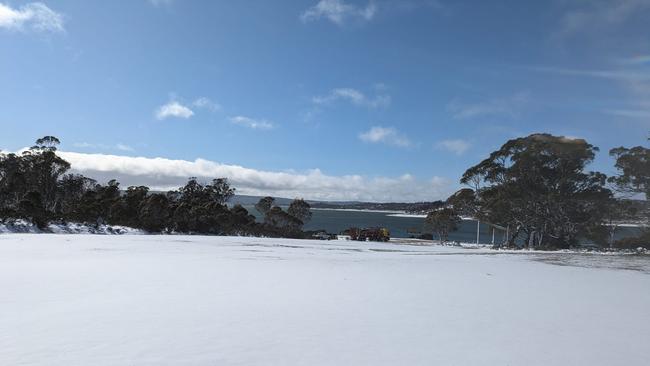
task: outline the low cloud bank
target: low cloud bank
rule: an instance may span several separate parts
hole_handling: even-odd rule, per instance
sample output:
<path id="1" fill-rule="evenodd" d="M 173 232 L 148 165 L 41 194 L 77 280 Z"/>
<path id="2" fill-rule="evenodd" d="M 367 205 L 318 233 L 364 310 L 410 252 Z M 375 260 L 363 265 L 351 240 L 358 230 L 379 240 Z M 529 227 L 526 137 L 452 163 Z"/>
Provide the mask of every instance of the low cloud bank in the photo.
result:
<path id="1" fill-rule="evenodd" d="M 403 202 L 426 201 L 446 198 L 452 190 L 451 182 L 444 178 L 434 177 L 428 180 L 420 180 L 408 174 L 396 178 L 380 177 L 367 177 L 356 175 L 329 176 L 316 169 L 301 173 L 276 172 L 251 169 L 240 166 L 223 164 L 199 158 L 193 161 L 100 154 L 91 154 L 59 151 L 59 154 L 71 164 L 74 171 L 104 182 L 110 179 L 117 179 L 124 187 L 132 185 L 146 185 L 155 190 L 165 190 L 177 188 L 185 183 L 188 177 L 194 176 L 204 180 L 220 177 L 227 177 L 240 194 L 257 195 L 270 195 L 289 198 L 298 197 L 317 200 L 334 200 L 338 201 L 357 200 L 382 202 L 397 201 Z"/>

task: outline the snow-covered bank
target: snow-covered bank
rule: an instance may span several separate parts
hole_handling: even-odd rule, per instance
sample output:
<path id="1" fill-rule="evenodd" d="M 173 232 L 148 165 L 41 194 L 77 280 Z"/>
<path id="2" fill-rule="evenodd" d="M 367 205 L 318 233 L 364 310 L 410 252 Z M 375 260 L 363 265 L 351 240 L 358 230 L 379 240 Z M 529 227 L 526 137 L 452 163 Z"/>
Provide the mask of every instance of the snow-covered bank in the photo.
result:
<path id="1" fill-rule="evenodd" d="M 403 212 L 401 213 L 395 213 L 387 215 L 388 216 L 392 217 L 413 218 L 425 218 L 428 216 L 425 214 L 419 214 L 407 213 Z M 464 216 L 460 216 L 461 220 L 466 221 L 476 221 L 476 219 L 472 217 Z"/>
<path id="2" fill-rule="evenodd" d="M 405 211 L 393 210 L 384 210 L 362 209 L 356 209 L 334 208 L 311 208 L 311 210 L 330 211 L 354 212 L 359 212 L 378 213 L 399 214 L 405 214 Z"/>
<path id="3" fill-rule="evenodd" d="M 394 214 L 390 214 L 386 216 L 394 217 L 413 218 L 426 218 L 427 216 L 428 215 L 420 214 L 416 214 L 400 213 L 396 213 Z"/>
<path id="4" fill-rule="evenodd" d="M 0 221 L 0 234 L 30 233 L 34 234 L 39 233 L 70 234 L 89 234 L 112 235 L 137 234 L 146 234 L 141 230 L 123 226 L 113 225 L 97 225 L 93 226 L 77 223 L 49 223 L 46 228 L 42 230 L 33 224 L 25 220 L 11 220 L 9 221 Z"/>
<path id="5" fill-rule="evenodd" d="M 571 263 L 546 264 L 533 255 L 500 254 L 495 251 L 436 246 L 415 246 L 359 242 L 188 236 L 124 236 L 18 234 L 0 236 L 0 365 L 487 365 L 647 365 L 650 355 L 646 340 L 650 339 L 650 276 L 647 271 L 576 267 Z M 608 256 L 612 262 L 622 258 L 647 256 Z M 582 260 L 605 256 L 581 256 Z"/>

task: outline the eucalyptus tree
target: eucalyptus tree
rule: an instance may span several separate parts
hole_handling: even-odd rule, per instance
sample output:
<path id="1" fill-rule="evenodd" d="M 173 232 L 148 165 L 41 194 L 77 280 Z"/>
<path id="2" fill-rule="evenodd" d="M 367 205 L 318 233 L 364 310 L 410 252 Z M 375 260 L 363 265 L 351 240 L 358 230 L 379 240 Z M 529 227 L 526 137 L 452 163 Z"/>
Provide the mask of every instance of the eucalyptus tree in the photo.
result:
<path id="1" fill-rule="evenodd" d="M 577 239 L 591 228 L 602 224 L 603 218 L 601 203 L 610 200 L 612 196 L 611 191 L 605 187 L 607 177 L 602 173 L 587 171 L 586 167 L 593 161 L 598 148 L 581 139 L 573 139 L 547 134 L 533 134 L 526 137 L 509 140 L 498 150 L 491 153 L 489 157 L 466 171 L 461 179 L 461 183 L 480 181 L 483 185 L 477 193 L 483 215 L 492 223 L 504 226 L 509 225 L 515 229 L 508 241 L 512 242 L 521 233 L 525 233 L 527 246 L 535 248 L 565 248 L 577 243 Z"/>
<path id="2" fill-rule="evenodd" d="M 304 224 L 308 223 L 312 217 L 311 207 L 308 202 L 307 203 L 304 199 L 300 199 L 296 198 L 298 199 L 294 199 L 288 208 L 287 213 L 301 221 Z"/>
<path id="3" fill-rule="evenodd" d="M 619 192 L 633 194 L 642 194 L 646 199 L 650 198 L 650 149 L 640 146 L 629 148 L 622 147 L 616 148 L 610 150 L 610 155 L 616 159 L 615 166 L 620 174 L 609 178 L 609 182 L 614 184 Z"/>
<path id="4" fill-rule="evenodd" d="M 266 215 L 271 209 L 274 206 L 275 200 L 273 197 L 267 196 L 260 199 L 256 205 L 255 203 L 255 209 L 263 215 Z"/>
<path id="5" fill-rule="evenodd" d="M 450 233 L 457 230 L 461 219 L 455 210 L 451 208 L 440 208 L 442 209 L 435 210 L 429 213 L 425 219 L 425 225 L 424 223 L 425 230 L 430 231 L 437 234 L 440 242 L 442 244 L 446 242 Z"/>

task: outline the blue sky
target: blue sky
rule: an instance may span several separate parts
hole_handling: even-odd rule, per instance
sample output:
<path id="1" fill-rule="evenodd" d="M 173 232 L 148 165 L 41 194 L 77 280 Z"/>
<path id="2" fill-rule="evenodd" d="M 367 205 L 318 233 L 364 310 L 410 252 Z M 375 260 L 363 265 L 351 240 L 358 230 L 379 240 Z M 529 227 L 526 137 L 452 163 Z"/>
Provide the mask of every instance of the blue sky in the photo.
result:
<path id="1" fill-rule="evenodd" d="M 444 198 L 458 187 L 460 174 L 509 139 L 539 131 L 585 139 L 602 149 L 593 168 L 610 175 L 615 171 L 606 151 L 613 147 L 643 144 L 650 128 L 650 36 L 646 22 L 650 15 L 650 0 L 477 1 L 380 0 L 194 1 L 187 0 L 59 1 L 32 2 L 0 0 L 0 149 L 16 151 L 43 135 L 53 134 L 63 141 L 61 149 L 77 170 L 100 179 L 116 177 L 125 184 L 147 184 L 160 188 L 174 187 L 188 177 L 228 176 L 241 193 L 340 200 L 412 201 Z"/>

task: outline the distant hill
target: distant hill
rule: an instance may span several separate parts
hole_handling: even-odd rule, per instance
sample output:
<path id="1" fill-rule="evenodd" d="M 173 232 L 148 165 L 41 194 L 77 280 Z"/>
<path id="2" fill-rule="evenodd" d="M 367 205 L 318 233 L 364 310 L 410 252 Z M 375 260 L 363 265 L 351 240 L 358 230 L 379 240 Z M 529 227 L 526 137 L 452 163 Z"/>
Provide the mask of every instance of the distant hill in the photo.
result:
<path id="1" fill-rule="evenodd" d="M 229 200 L 229 204 L 239 204 L 244 206 L 249 205 L 255 205 L 260 199 L 265 196 L 259 196 L 241 195 L 237 194 Z M 277 205 L 284 206 L 288 206 L 293 200 L 293 199 L 278 197 L 274 197 Z"/>

